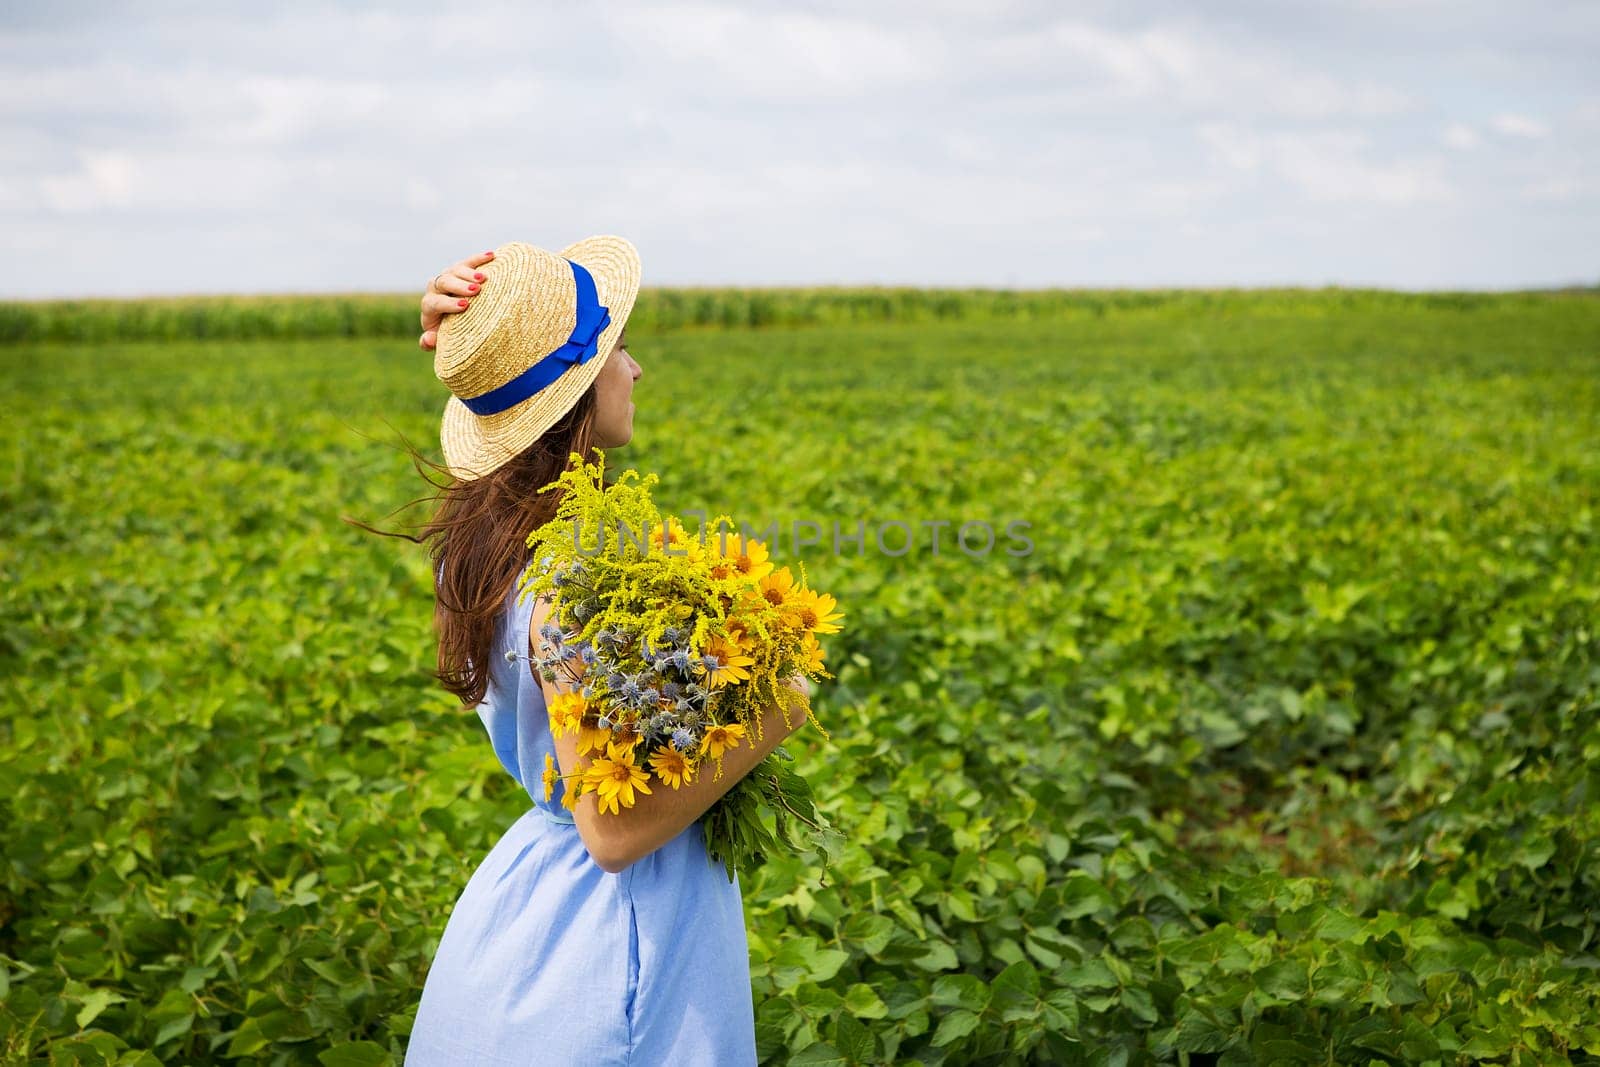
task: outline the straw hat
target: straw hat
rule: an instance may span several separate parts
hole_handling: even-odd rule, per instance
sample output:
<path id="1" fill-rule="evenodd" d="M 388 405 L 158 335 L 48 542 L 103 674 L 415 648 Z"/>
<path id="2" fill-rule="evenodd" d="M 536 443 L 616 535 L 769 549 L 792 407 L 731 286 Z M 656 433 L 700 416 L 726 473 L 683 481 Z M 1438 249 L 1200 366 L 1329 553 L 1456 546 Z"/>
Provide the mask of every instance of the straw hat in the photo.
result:
<path id="1" fill-rule="evenodd" d="M 457 479 L 469 480 L 486 475 L 531 445 L 576 404 L 600 372 L 633 307 L 640 284 L 640 259 L 632 244 L 619 236 L 592 236 L 554 253 L 517 241 L 496 248 L 494 260 L 478 268 L 486 277 L 468 309 L 445 317 L 437 333 L 435 374 L 451 391 L 441 422 L 441 443 L 447 467 Z"/>

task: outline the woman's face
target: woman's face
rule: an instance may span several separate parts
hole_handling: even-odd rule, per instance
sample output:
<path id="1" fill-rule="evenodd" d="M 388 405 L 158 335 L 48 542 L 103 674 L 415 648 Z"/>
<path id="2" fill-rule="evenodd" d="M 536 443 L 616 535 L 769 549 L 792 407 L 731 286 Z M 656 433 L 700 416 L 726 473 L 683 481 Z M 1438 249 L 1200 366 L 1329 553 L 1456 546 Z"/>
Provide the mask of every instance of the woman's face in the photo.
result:
<path id="1" fill-rule="evenodd" d="M 626 444 L 632 438 L 634 405 L 631 400 L 634 382 L 642 375 L 642 369 L 626 351 L 627 330 L 625 326 L 596 379 L 596 410 L 594 422 L 595 444 L 602 448 L 615 448 Z"/>

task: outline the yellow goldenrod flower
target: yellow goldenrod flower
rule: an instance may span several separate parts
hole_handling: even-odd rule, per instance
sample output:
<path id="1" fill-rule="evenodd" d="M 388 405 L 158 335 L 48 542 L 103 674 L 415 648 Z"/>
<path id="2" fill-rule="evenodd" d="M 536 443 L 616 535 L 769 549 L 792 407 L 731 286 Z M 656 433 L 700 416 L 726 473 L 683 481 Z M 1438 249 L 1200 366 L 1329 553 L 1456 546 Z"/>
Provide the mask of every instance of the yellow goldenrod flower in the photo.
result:
<path id="1" fill-rule="evenodd" d="M 702 738 L 699 751 L 701 755 L 709 754 L 712 758 L 720 760 L 726 750 L 739 747 L 741 739 L 745 737 L 746 729 L 744 725 L 737 723 L 709 727 Z"/>
<path id="2" fill-rule="evenodd" d="M 743 653 L 740 646 L 724 638 L 712 638 L 706 643 L 704 655 L 714 658 L 719 663 L 717 667 L 708 671 L 702 664 L 699 671 L 707 675 L 705 685 L 713 688 L 726 682 L 736 684 L 751 677 L 747 668 L 755 663 L 753 658 Z"/>
<path id="3" fill-rule="evenodd" d="M 585 771 L 585 783 L 598 795 L 600 813 L 619 813 L 619 806 L 631 808 L 635 803 L 635 791 L 650 795 L 646 774 L 634 764 L 632 751 L 622 750 L 613 744 L 607 746 L 607 755 L 594 760 Z"/>
<path id="4" fill-rule="evenodd" d="M 692 782 L 693 767 L 682 753 L 670 747 L 662 747 L 650 758 L 650 765 L 656 776 L 675 790 L 684 784 Z"/>

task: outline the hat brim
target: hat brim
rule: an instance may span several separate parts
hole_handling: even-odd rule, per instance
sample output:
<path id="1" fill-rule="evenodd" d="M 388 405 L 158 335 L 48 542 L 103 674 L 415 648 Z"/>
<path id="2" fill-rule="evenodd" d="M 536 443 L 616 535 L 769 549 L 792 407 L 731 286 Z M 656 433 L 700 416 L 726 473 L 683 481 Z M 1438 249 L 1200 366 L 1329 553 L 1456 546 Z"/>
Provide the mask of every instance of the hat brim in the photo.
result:
<path id="1" fill-rule="evenodd" d="M 633 245 L 624 238 L 608 235 L 588 237 L 562 249 L 559 255 L 584 267 L 593 277 L 598 302 L 609 309 L 610 321 L 598 337 L 596 356 L 569 370 L 533 396 L 511 408 L 491 416 L 477 416 L 453 395 L 447 401 L 441 424 L 441 445 L 447 467 L 455 478 L 468 481 L 486 475 L 533 444 L 580 400 L 605 364 L 633 309 L 642 279 L 639 255 Z"/>

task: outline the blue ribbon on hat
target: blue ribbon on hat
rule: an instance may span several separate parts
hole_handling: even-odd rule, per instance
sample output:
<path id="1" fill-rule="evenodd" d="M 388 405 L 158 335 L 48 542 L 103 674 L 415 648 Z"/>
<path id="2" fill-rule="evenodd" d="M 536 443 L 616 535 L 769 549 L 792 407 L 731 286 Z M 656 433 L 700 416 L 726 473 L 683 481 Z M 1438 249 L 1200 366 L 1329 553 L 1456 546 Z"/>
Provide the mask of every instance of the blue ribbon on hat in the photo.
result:
<path id="1" fill-rule="evenodd" d="M 569 369 L 582 364 L 597 354 L 599 336 L 611 322 L 608 307 L 599 304 L 592 275 L 579 264 L 569 260 L 577 290 L 575 325 L 567 342 L 503 385 L 473 398 L 461 398 L 461 402 L 476 415 L 485 416 L 504 411 L 524 401 L 555 381 Z"/>

